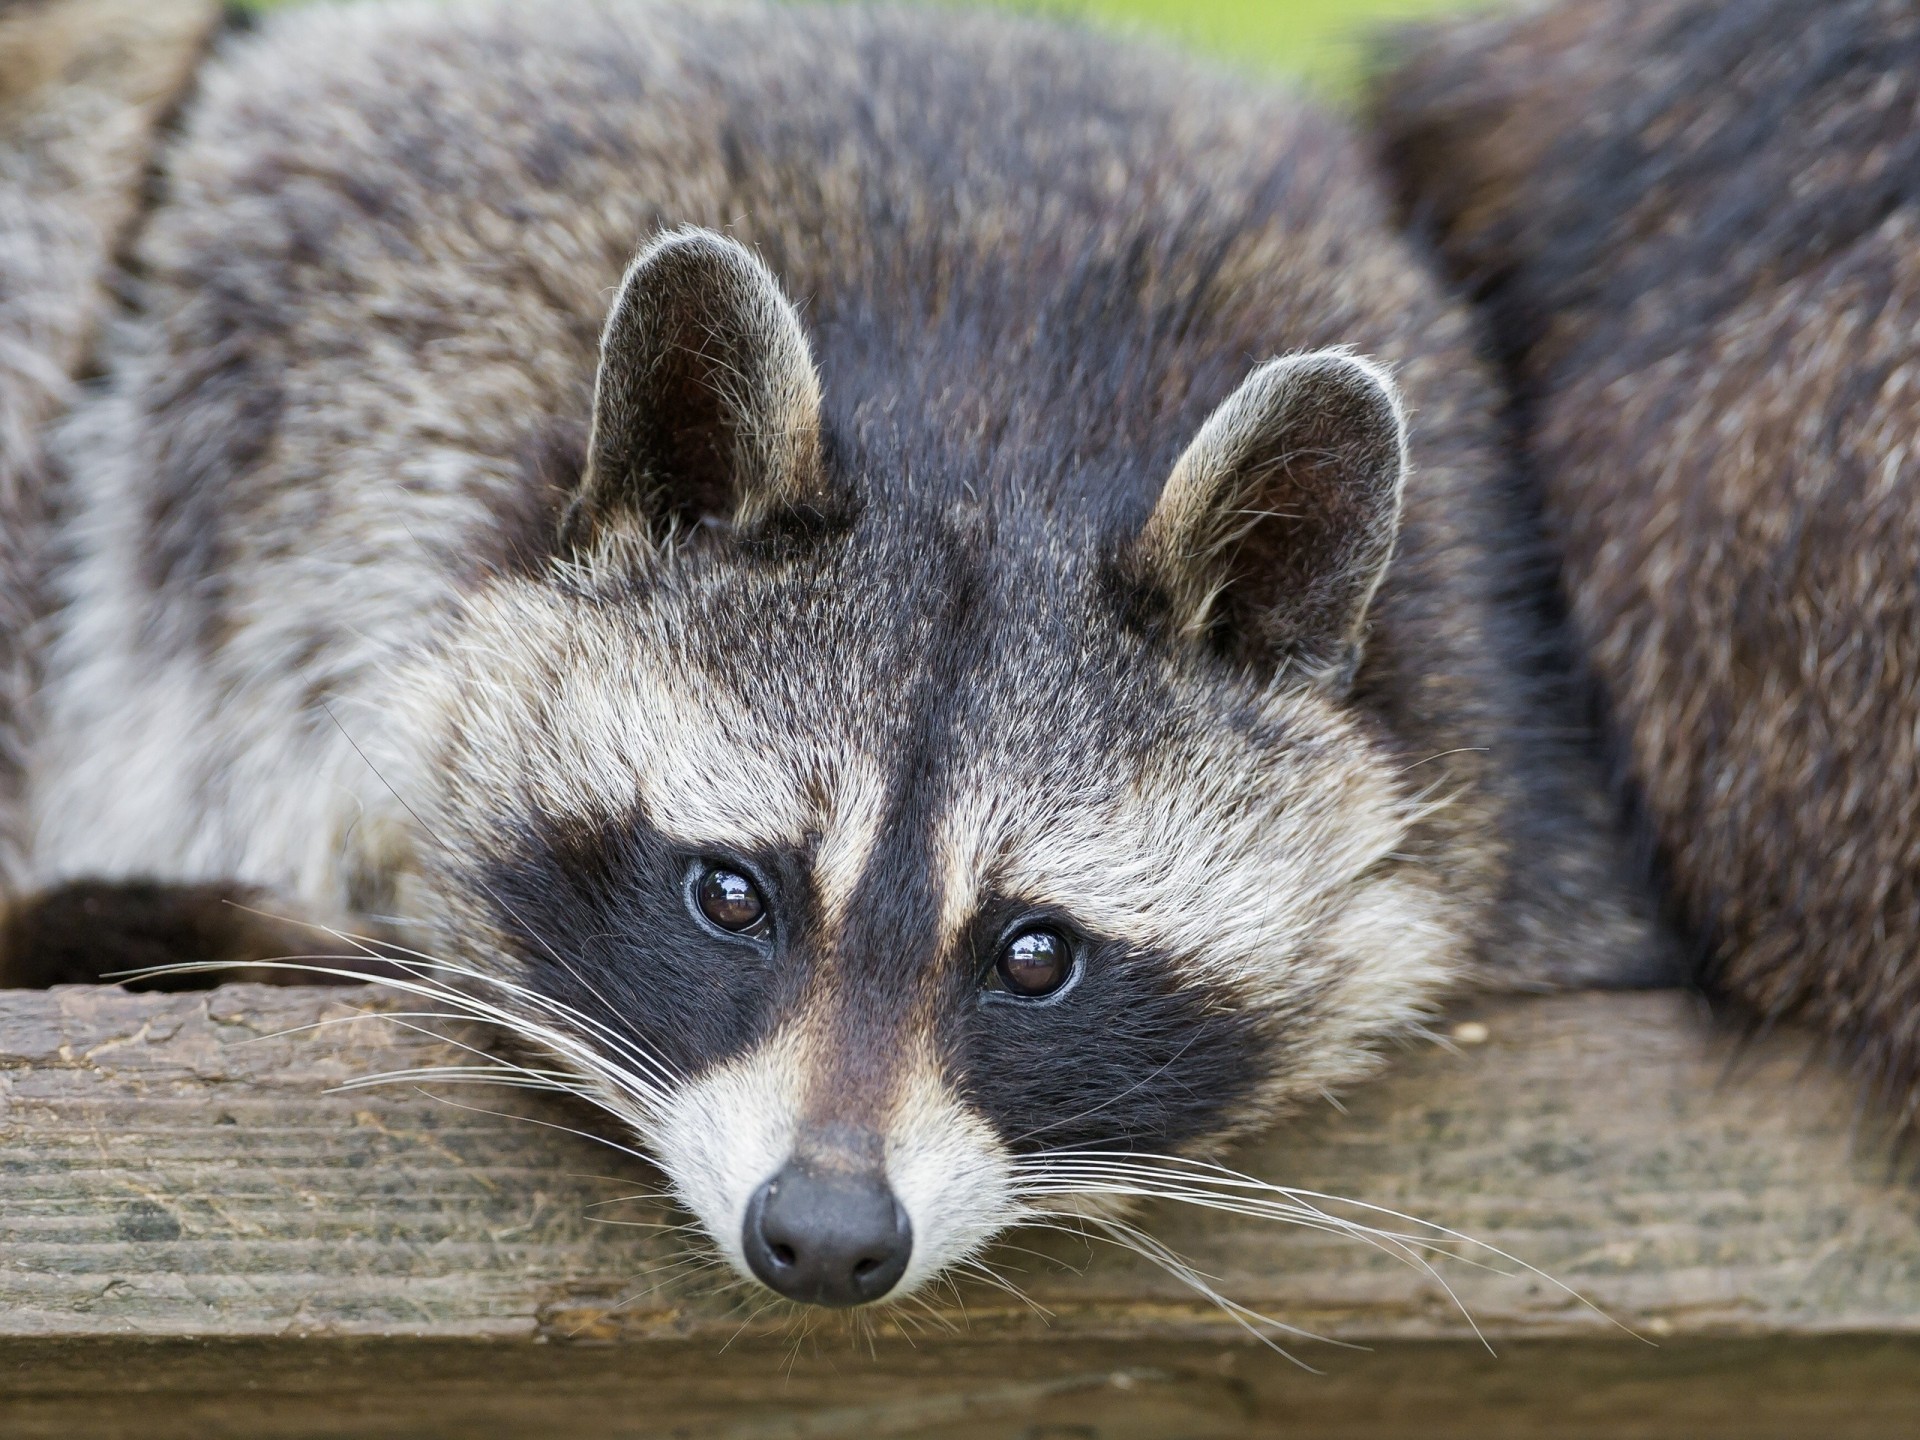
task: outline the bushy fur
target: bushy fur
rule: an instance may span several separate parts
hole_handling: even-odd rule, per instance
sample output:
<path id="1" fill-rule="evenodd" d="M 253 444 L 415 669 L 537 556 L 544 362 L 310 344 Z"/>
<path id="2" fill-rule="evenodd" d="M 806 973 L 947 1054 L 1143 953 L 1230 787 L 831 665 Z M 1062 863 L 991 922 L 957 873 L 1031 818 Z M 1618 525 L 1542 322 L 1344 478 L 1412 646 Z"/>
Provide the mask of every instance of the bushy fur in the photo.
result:
<path id="1" fill-rule="evenodd" d="M 207 68 L 134 254 L 134 305 L 105 350 L 106 379 L 61 435 L 75 490 L 30 801 L 36 876 L 251 885 L 317 917 L 397 916 L 421 945 L 574 1017 L 562 1050 L 659 1151 L 682 1196 L 735 1259 L 745 1196 L 790 1153 L 875 1141 L 916 1233 L 911 1286 L 1018 1212 L 1010 1167 L 1047 1146 L 1198 1148 L 1356 1076 L 1450 984 L 1632 983 L 1662 974 L 1655 935 L 1624 883 L 1593 767 L 1567 737 L 1535 594 L 1540 554 L 1500 454 L 1497 404 L 1468 321 L 1396 238 L 1354 140 L 1296 101 L 1073 30 L 941 11 L 585 3 L 377 6 L 287 14 Z M 1075 981 L 1045 1006 L 990 990 L 995 947 L 1035 915 L 1077 936 Z M 754 875 L 780 913 L 767 938 L 717 934 L 686 904 L 689 869 L 717 859 Z"/>
<path id="2" fill-rule="evenodd" d="M 43 606 L 44 556 L 53 485 L 43 450 L 43 426 L 64 407 L 102 316 L 113 249 L 138 210 L 154 135 L 192 73 L 217 16 L 216 7 L 191 0 L 81 0 L 77 3 L 17 4 L 0 14 L 0 894 L 25 878 L 19 819 L 27 746 L 22 731 L 34 684 L 33 640 Z"/>
<path id="3" fill-rule="evenodd" d="M 1920 412 L 1920 13 L 1902 0 L 1573 0 L 1525 16 L 1466 23 L 1426 38 L 1379 87 L 1381 137 L 1410 214 L 1432 229 L 1449 264 L 1486 304 L 1516 380 L 1527 448 L 1566 567 L 1566 591 L 1579 642 L 1606 695 L 1624 774 L 1658 844 L 1682 916 L 1699 937 L 1711 980 L 1771 1016 L 1806 1014 L 1844 1038 L 1910 1112 L 1920 1057 L 1920 514 L 1913 445 Z"/>

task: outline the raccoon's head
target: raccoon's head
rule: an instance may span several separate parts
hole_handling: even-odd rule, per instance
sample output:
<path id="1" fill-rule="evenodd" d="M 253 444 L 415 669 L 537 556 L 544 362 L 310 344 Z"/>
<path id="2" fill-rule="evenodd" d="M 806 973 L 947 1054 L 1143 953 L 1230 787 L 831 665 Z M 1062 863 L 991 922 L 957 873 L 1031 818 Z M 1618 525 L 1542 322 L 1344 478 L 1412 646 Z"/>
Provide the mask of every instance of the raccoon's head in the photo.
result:
<path id="1" fill-rule="evenodd" d="M 1089 1152 L 1190 1153 L 1364 1070 L 1371 1042 L 1412 1022 L 1450 971 L 1461 944 L 1456 918 L 1428 873 L 1399 855 L 1414 809 L 1386 740 L 1347 698 L 1369 604 L 1393 550 L 1404 464 L 1403 421 L 1388 377 L 1342 352 L 1260 365 L 1190 442 L 1145 521 L 1116 536 L 999 500 L 916 499 L 912 485 L 880 486 L 822 425 L 821 392 L 802 325 L 765 268 L 741 246 L 706 231 L 660 240 L 630 268 L 604 335 L 588 464 L 565 525 L 567 557 L 536 578 L 501 578 L 474 598 L 433 679 L 432 879 L 453 947 L 503 978 L 496 997 L 640 1134 L 717 1247 L 740 1270 L 792 1299 L 845 1306 L 906 1293 L 1023 1217 L 1098 1198 Z"/>

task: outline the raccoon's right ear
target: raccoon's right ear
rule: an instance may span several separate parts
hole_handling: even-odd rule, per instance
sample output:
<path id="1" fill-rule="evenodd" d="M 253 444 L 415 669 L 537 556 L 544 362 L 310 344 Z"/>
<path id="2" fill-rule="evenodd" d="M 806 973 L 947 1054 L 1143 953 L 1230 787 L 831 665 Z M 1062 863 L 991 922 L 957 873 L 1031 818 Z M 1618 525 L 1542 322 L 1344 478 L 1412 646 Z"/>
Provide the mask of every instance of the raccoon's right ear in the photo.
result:
<path id="1" fill-rule="evenodd" d="M 1178 630 L 1219 644 L 1256 664 L 1273 665 L 1338 688 L 1349 683 L 1358 664 L 1368 606 L 1390 562 L 1397 534 L 1406 461 L 1406 428 L 1395 385 L 1383 368 L 1343 350 L 1330 350 L 1278 359 L 1262 365 L 1213 413 L 1176 465 L 1144 529 L 1126 553 L 1125 570 L 1168 601 Z"/>
<path id="2" fill-rule="evenodd" d="M 610 523 L 626 522 L 651 539 L 710 520 L 747 528 L 781 510 L 820 508 L 825 502 L 820 441 L 820 387 L 800 319 L 765 266 L 740 243 L 710 230 L 687 228 L 659 237 L 629 265 L 603 331 L 587 459 L 580 487 L 563 523 L 563 543 L 578 547 Z"/>

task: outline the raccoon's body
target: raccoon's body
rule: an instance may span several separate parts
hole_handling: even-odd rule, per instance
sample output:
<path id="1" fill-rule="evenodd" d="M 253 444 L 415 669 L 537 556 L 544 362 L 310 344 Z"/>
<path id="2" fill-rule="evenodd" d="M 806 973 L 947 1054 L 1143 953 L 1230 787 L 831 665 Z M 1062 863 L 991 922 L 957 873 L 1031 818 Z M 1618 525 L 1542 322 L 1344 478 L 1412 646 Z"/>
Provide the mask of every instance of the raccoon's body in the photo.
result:
<path id="1" fill-rule="evenodd" d="M 160 167 L 159 199 L 132 251 L 133 301 L 103 349 L 104 379 L 60 434 L 67 493 L 27 815 L 33 883 L 245 885 L 280 909 L 341 926 L 379 915 L 522 1018 L 643 1135 L 724 1253 L 785 1293 L 841 1304 L 911 1287 L 1023 1212 L 1019 1157 L 1063 1148 L 1193 1150 L 1356 1076 L 1450 984 L 1641 980 L 1658 973 L 1659 947 L 1621 882 L 1594 774 L 1564 736 L 1534 595 L 1539 559 L 1499 455 L 1496 402 L 1466 321 L 1398 241 L 1348 135 L 1295 102 L 1081 32 L 931 10 L 586 4 L 379 7 L 288 14 L 210 64 Z M 866 1245 L 868 1276 L 808 1271 L 810 1255 Z M 809 1236 L 793 1272 L 775 1232 Z"/>
<path id="2" fill-rule="evenodd" d="M 18 886 L 26 876 L 21 818 L 27 754 L 19 723 L 32 703 L 35 625 L 42 609 L 49 494 L 43 445 L 44 426 L 64 407 L 103 315 L 112 251 L 136 213 L 153 137 L 202 53 L 215 18 L 197 7 L 96 0 L 63 6 L 11 8 L 0 15 L 0 609 L 0 893 Z"/>
<path id="3" fill-rule="evenodd" d="M 1480 21 L 1436 37 L 1383 87 L 1383 136 L 1411 209 L 1436 227 L 1444 254 L 1487 303 L 1516 377 L 1528 448 L 1565 561 L 1571 616 L 1617 729 L 1622 762 L 1714 980 L 1770 1016 L 1804 1013 L 1841 1036 L 1909 1113 L 1920 1068 L 1920 474 L 1920 11 L 1905 0 L 1574 0 L 1518 18 Z"/>

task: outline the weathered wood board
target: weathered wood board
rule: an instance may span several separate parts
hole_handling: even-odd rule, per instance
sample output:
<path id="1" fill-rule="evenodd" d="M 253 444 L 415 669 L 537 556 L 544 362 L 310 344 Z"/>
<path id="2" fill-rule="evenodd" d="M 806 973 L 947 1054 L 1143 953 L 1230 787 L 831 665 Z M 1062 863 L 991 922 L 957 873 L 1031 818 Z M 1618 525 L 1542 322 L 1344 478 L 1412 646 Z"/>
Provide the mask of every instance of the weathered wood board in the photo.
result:
<path id="1" fill-rule="evenodd" d="M 1070 1437 L 1314 1435 L 1870 1436 L 1920 1433 L 1920 1190 L 1805 1038 L 1785 1033 L 1746 1046 L 1718 1033 L 1696 999 L 1670 993 L 1513 1000 L 1458 1015 L 1484 1043 L 1408 1053 L 1387 1078 L 1246 1148 L 1236 1162 L 1258 1176 L 1413 1213 L 1480 1237 L 1581 1290 L 1611 1321 L 1533 1274 L 1442 1267 L 1498 1354 L 1488 1355 L 1440 1284 L 1375 1249 L 1300 1230 L 1170 1209 L 1147 1211 L 1148 1226 L 1244 1304 L 1360 1350 L 1290 1342 L 1312 1374 L 1261 1348 L 1176 1282 L 1131 1257 L 1060 1235 L 1022 1235 L 994 1260 L 1047 1315 L 982 1284 L 859 1334 L 837 1322 L 803 1333 L 709 1270 L 689 1269 L 669 1212 L 641 1195 L 660 1183 L 642 1162 L 551 1125 L 591 1127 L 593 1117 L 492 1088 L 325 1092 L 348 1078 L 455 1059 L 455 1053 L 365 1011 L 371 992 L 233 988 L 176 997 L 84 989 L 0 993 L 0 1434 L 10 1436 L 548 1435 Z"/>

